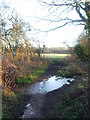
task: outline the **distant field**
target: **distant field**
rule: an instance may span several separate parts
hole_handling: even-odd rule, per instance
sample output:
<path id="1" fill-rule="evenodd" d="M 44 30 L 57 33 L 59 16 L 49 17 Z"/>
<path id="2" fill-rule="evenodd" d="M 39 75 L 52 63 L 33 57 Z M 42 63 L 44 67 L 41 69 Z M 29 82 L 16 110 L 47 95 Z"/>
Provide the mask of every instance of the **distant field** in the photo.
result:
<path id="1" fill-rule="evenodd" d="M 47 58 L 54 60 L 59 60 L 64 58 L 68 56 L 67 54 L 44 54 L 44 57 Z"/>

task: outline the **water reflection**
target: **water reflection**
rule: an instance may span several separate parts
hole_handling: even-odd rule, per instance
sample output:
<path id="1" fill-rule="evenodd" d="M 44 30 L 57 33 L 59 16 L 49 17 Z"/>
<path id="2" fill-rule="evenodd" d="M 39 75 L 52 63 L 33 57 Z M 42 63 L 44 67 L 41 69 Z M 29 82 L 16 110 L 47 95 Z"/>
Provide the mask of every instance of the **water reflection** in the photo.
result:
<path id="1" fill-rule="evenodd" d="M 71 84 L 69 83 L 75 79 L 73 78 L 65 78 L 54 76 L 53 76 L 49 78 L 42 81 L 43 82 L 38 82 L 33 85 L 27 89 L 28 93 L 34 93 L 32 94 L 37 93 L 44 93 L 52 91 L 61 87 L 66 84 Z"/>

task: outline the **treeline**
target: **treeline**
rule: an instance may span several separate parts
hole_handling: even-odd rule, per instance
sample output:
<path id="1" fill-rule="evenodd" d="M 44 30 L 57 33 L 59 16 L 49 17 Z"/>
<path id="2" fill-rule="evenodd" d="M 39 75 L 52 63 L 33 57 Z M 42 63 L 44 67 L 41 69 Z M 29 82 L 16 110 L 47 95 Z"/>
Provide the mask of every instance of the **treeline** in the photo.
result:
<path id="1" fill-rule="evenodd" d="M 63 46 L 62 48 L 58 49 L 60 48 L 46 48 L 48 49 L 44 52 L 46 53 L 50 53 L 63 54 L 70 54 L 70 50 L 66 49 L 63 49 Z"/>
<path id="2" fill-rule="evenodd" d="M 45 48 L 35 48 L 35 52 L 38 54 L 40 51 L 40 54 L 46 53 L 50 53 L 61 54 L 70 54 L 71 52 L 72 46 L 71 49 L 66 48 L 62 47 L 52 48 L 43 47 Z"/>

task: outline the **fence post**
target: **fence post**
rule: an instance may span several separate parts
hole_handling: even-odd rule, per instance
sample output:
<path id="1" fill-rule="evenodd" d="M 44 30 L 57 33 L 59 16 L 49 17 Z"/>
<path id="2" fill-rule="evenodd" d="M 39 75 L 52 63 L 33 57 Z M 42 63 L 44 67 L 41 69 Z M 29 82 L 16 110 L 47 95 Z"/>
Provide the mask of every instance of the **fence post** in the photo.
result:
<path id="1" fill-rule="evenodd" d="M 2 119 L 2 50 L 1 37 L 0 40 L 0 120 Z"/>

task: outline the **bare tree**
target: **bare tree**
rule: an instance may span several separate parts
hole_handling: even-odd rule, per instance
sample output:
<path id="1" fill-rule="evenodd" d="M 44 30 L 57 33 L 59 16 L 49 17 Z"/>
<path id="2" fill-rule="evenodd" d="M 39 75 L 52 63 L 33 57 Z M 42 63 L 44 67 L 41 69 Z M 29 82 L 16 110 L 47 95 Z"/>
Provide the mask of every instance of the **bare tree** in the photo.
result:
<path id="1" fill-rule="evenodd" d="M 31 40 L 37 45 L 37 49 L 35 51 L 38 55 L 40 58 L 41 50 L 40 42 L 37 37 L 36 39 L 34 38 Z"/>
<path id="2" fill-rule="evenodd" d="M 40 4 L 44 7 L 46 6 L 47 10 L 48 8 L 48 13 L 49 13 L 47 17 L 45 18 L 40 18 L 40 19 L 49 21 L 51 23 L 56 23 L 57 26 L 48 30 L 48 31 L 55 30 L 67 25 L 71 24 L 80 25 L 84 25 L 86 30 L 87 28 L 88 30 L 88 19 L 90 15 L 89 16 L 90 12 L 90 4 L 89 0 L 88 2 L 86 2 L 83 0 L 47 0 L 49 1 L 45 0 L 39 0 Z M 67 16 L 69 11 L 70 14 L 71 11 L 75 11 L 78 15 L 79 17 L 74 19 Z M 58 26 L 57 24 L 58 22 Z M 59 24 L 60 22 L 60 26 Z"/>
<path id="3" fill-rule="evenodd" d="M 13 58 L 12 62 L 14 63 L 15 53 L 16 55 L 17 50 L 21 43 L 22 44 L 23 42 L 24 46 L 27 42 L 28 44 L 28 39 L 26 35 L 26 31 L 30 31 L 31 30 L 30 27 L 27 26 L 25 22 L 23 22 L 23 21 L 18 15 L 16 11 L 14 9 L 13 11 L 11 10 L 10 9 L 6 3 L 5 4 L 3 0 L 0 4 L 0 33 L 1 43 L 3 43 L 5 48 L 8 47 L 13 54 Z"/>

